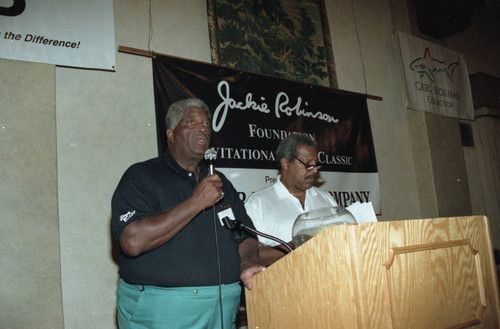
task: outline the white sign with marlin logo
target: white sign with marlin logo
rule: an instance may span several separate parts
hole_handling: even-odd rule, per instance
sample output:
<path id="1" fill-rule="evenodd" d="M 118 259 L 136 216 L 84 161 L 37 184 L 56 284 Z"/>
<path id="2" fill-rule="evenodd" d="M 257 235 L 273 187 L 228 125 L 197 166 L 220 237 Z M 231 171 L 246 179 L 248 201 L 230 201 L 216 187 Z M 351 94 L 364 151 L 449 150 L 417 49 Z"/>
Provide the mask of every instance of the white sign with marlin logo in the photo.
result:
<path id="1" fill-rule="evenodd" d="M 400 52 L 400 57 L 406 93 L 406 104 L 407 108 L 440 114 L 446 116 L 474 120 L 474 112 L 468 72 L 463 55 L 457 52 L 427 41 L 398 31 L 396 34 Z"/>

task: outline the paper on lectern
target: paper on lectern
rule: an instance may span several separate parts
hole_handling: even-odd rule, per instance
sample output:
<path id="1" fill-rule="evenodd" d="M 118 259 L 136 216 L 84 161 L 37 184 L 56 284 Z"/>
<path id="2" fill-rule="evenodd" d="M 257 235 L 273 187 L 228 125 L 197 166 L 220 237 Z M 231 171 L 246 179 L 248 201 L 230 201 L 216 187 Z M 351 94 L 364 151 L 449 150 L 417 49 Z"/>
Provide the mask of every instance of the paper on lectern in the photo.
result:
<path id="1" fill-rule="evenodd" d="M 370 222 L 377 222 L 377 220 L 376 215 L 371 202 L 361 203 L 359 201 L 352 204 L 346 208 L 353 215 L 357 222 L 357 223 Z"/>

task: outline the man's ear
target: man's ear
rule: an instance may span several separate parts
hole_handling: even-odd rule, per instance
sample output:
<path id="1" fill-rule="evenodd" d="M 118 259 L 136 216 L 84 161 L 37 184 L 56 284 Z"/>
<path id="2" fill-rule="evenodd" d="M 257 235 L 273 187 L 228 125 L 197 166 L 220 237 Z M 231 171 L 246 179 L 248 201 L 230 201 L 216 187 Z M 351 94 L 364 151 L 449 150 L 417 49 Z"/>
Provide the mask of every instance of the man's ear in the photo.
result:
<path id="1" fill-rule="evenodd" d="M 175 143 L 174 142 L 174 137 L 173 130 L 171 129 L 167 129 L 166 132 L 167 140 L 169 144 Z"/>
<path id="2" fill-rule="evenodd" d="M 287 170 L 289 165 L 289 161 L 284 158 L 281 158 L 280 161 L 281 167 L 281 171 L 286 170 Z"/>

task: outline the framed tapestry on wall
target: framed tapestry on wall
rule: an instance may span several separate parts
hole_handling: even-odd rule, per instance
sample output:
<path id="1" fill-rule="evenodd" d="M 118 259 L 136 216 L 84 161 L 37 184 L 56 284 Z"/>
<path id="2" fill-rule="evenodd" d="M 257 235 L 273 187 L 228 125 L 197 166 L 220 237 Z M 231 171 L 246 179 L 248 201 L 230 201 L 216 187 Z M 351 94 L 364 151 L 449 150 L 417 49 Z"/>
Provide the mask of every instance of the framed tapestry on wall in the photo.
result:
<path id="1" fill-rule="evenodd" d="M 332 45 L 324 0 L 250 0 L 246 1 L 234 0 L 207 0 L 211 57 L 212 63 L 246 71 L 265 74 L 306 83 L 317 84 L 334 88 L 338 88 Z"/>

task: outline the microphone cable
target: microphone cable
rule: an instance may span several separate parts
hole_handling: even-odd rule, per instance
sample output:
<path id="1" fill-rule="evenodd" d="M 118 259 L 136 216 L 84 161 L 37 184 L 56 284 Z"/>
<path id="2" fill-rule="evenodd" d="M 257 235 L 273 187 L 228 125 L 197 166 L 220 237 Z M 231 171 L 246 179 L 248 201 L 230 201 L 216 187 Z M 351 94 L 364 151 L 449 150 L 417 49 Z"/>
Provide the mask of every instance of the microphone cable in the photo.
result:
<path id="1" fill-rule="evenodd" d="M 214 230 L 215 242 L 216 252 L 218 271 L 218 291 L 219 303 L 221 322 L 221 329 L 224 329 L 223 306 L 222 299 L 222 291 L 221 284 L 222 286 L 221 271 L 221 265 L 219 247 L 217 229 L 217 224 L 218 226 L 215 209 L 215 205 L 212 206 L 212 207 Z"/>
<path id="2" fill-rule="evenodd" d="M 216 248 L 216 252 L 218 269 L 218 281 L 219 299 L 219 303 L 221 319 L 221 329 L 224 329 L 223 306 L 222 299 L 222 291 L 221 266 L 220 253 L 218 239 L 217 228 L 218 224 L 217 221 L 217 217 L 215 209 L 215 203 L 212 207 L 213 219 L 214 232 Z M 217 151 L 213 148 L 209 148 L 205 151 L 204 158 L 205 160 L 209 161 L 209 165 L 208 169 L 209 169 L 208 175 L 215 175 L 215 168 L 213 163 L 217 156 Z M 224 194 L 222 191 L 222 198 Z"/>

